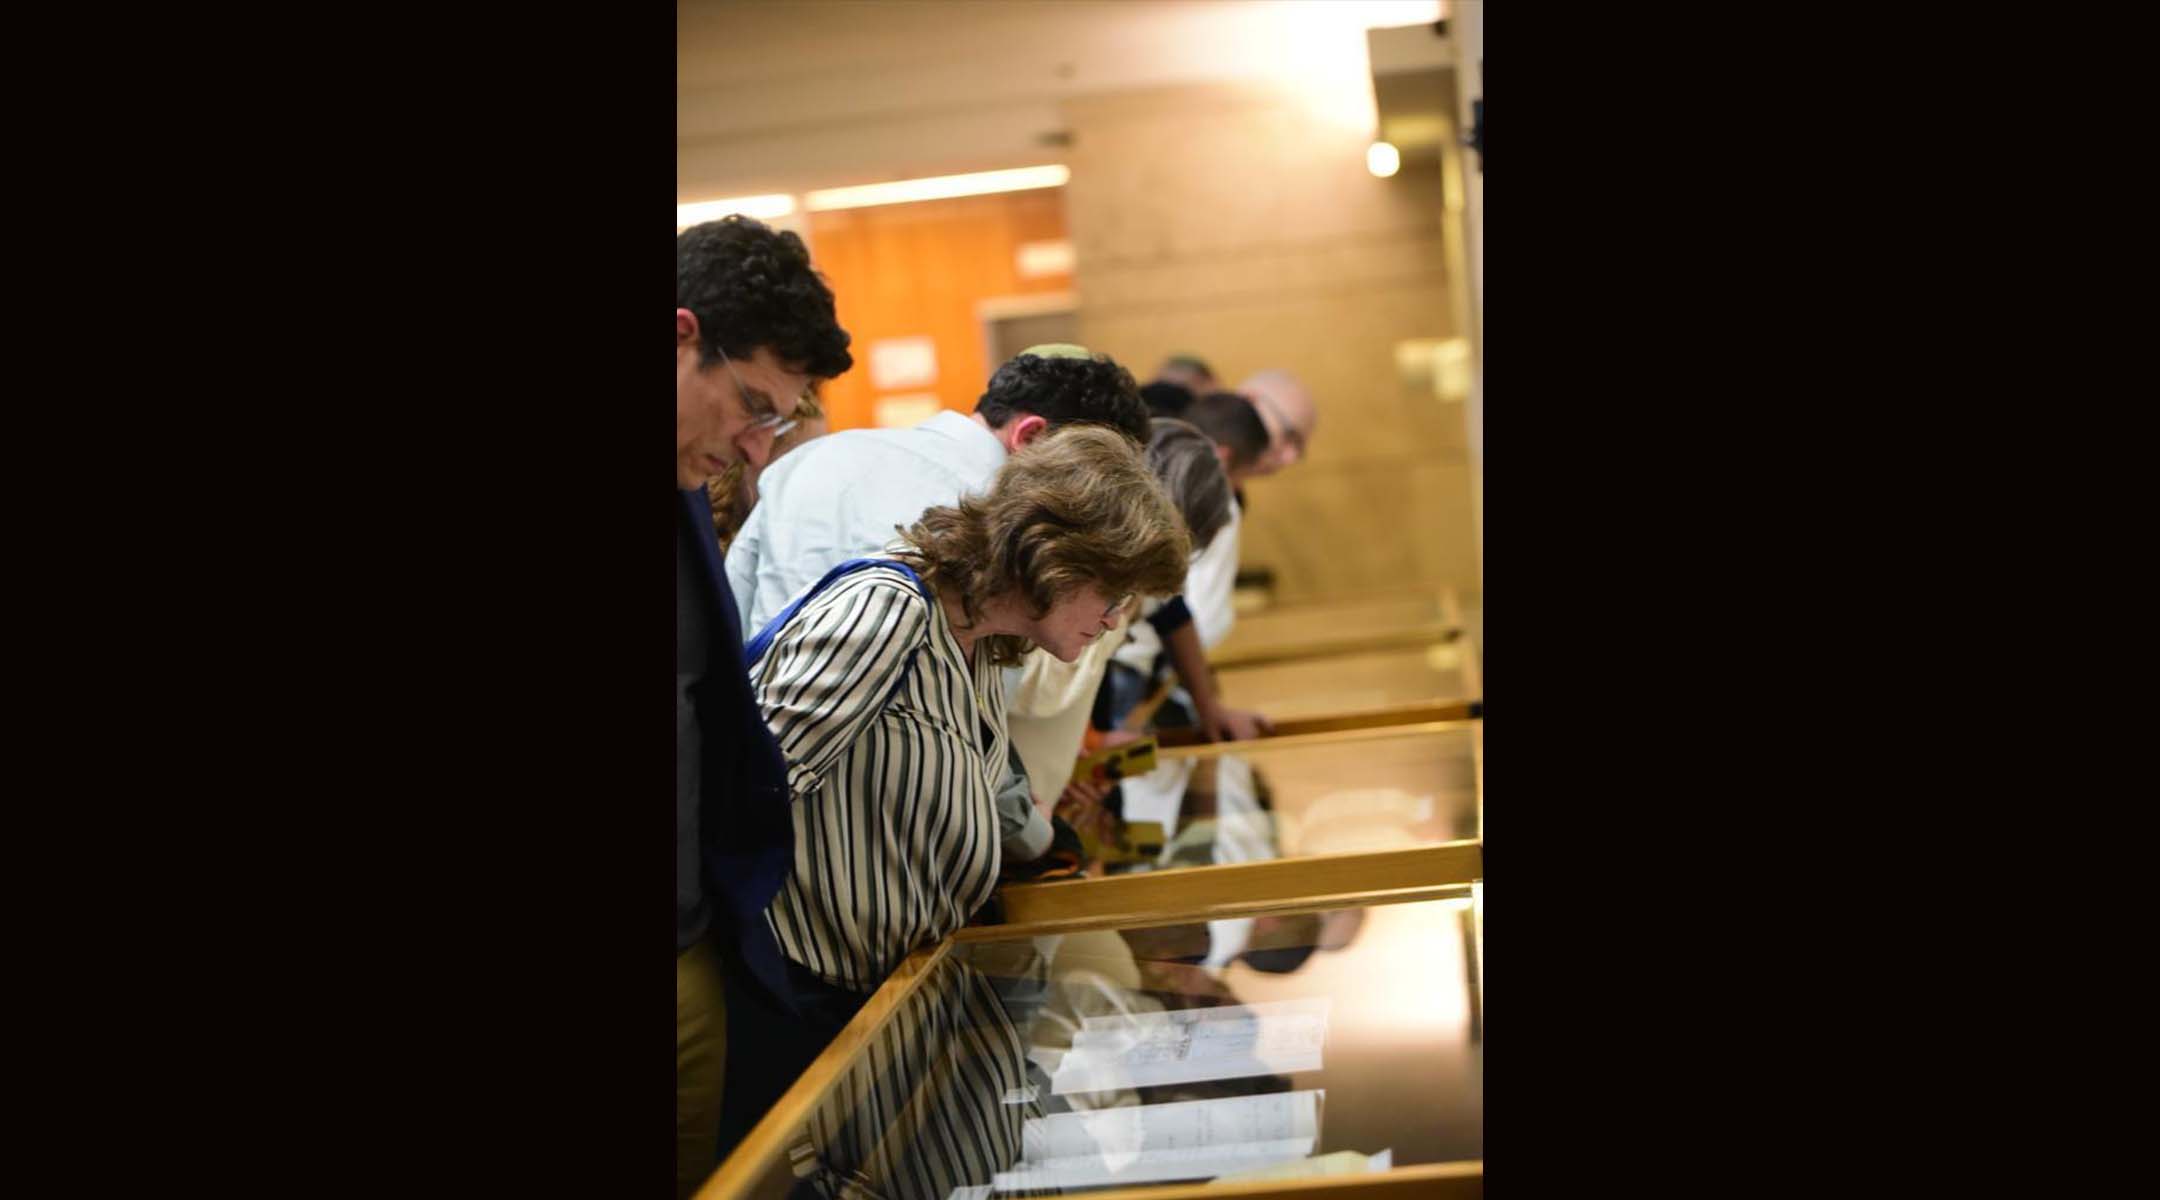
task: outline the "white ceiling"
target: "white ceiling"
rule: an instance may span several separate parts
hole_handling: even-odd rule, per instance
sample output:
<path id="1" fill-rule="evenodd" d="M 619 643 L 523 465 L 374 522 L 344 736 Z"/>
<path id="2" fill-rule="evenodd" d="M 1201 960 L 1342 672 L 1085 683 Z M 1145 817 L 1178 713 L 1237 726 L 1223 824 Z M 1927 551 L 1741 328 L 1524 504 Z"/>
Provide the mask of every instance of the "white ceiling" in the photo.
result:
<path id="1" fill-rule="evenodd" d="M 1365 29 L 1428 23 L 1443 15 L 1441 0 L 682 0 L 678 5 L 678 201 L 690 201 L 1061 161 L 1059 101 L 1070 96 L 1207 82 L 1266 82 L 1315 90 L 1350 123 L 1371 123 L 1372 99 Z"/>

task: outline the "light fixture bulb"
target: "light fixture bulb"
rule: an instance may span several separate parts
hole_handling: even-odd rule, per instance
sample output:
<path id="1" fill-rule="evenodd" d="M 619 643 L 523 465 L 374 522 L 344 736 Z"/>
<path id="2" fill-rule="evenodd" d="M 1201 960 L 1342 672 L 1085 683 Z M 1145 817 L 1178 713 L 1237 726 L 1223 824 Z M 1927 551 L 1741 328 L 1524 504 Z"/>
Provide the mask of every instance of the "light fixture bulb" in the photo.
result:
<path id="1" fill-rule="evenodd" d="M 1366 157 L 1366 162 L 1369 172 L 1376 177 L 1385 178 L 1395 175 L 1400 167 L 1400 154 L 1396 147 L 1385 141 L 1375 141 L 1369 146 Z"/>
<path id="2" fill-rule="evenodd" d="M 787 216 L 795 211 L 795 199 L 789 194 L 768 194 L 677 205 L 677 232 L 690 226 L 719 219 L 731 214 L 739 214 L 759 220 L 771 220 Z"/>

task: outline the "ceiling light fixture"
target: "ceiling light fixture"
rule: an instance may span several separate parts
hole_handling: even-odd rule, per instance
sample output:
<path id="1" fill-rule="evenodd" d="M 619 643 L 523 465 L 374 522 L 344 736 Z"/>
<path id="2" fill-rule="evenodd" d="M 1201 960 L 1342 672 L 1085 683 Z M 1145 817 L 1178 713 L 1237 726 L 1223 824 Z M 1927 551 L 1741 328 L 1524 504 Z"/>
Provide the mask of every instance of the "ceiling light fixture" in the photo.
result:
<path id="1" fill-rule="evenodd" d="M 811 191 L 805 195 L 805 209 L 811 212 L 1055 187 L 1068 183 L 1070 169 L 1060 164 L 1042 166 L 914 179 Z"/>
<path id="2" fill-rule="evenodd" d="M 741 197 L 678 205 L 677 214 L 677 232 L 690 226 L 716 220 L 728 215 L 737 213 L 760 220 L 770 220 L 790 215 L 795 209 L 794 197 L 785 193 Z"/>

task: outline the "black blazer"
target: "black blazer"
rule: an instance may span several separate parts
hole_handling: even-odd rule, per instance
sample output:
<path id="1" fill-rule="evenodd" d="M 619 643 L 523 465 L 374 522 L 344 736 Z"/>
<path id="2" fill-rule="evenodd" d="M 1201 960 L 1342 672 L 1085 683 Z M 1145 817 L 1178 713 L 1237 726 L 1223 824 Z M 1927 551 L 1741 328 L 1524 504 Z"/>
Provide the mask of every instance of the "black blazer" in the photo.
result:
<path id="1" fill-rule="evenodd" d="M 685 620 L 702 621 L 709 650 L 706 670 L 689 689 L 700 743 L 697 833 L 703 899 L 710 912 L 709 935 L 724 946 L 732 945 L 753 977 L 785 1005 L 790 995 L 780 953 L 763 914 L 792 869 L 794 838 L 786 764 L 754 699 L 743 658 L 743 633 L 716 539 L 706 490 L 678 490 L 678 536 L 687 552 L 679 550 L 678 569 L 692 578 L 678 583 L 678 603 L 702 600 L 698 611 L 678 614 L 678 639 Z"/>

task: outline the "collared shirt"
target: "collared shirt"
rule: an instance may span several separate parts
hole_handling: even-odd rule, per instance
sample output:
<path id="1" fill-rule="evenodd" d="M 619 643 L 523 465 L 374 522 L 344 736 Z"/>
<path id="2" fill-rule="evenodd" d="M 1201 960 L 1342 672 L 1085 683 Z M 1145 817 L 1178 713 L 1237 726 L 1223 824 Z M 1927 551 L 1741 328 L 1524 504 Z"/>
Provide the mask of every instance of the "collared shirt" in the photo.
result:
<path id="1" fill-rule="evenodd" d="M 843 560 L 877 553 L 897 536 L 895 527 L 912 524 L 926 508 L 954 503 L 962 495 L 986 490 L 1008 455 L 995 436 L 968 416 L 946 410 L 909 429 L 847 430 L 812 440 L 772 463 L 759 478 L 759 499 L 727 553 L 727 575 L 741 614 L 746 638 L 754 635 L 788 603 Z"/>
<path id="2" fill-rule="evenodd" d="M 841 578 L 800 608 L 750 671 L 751 687 L 788 763 L 795 837 L 793 869 L 766 914 L 783 954 L 831 983 L 857 992 L 873 991 L 906 954 L 958 930 L 990 895 L 999 867 L 999 817 L 995 794 L 1008 769 L 1003 682 L 984 651 L 968 663 L 939 604 L 925 599 L 910 581 L 891 572 L 865 570 Z"/>
<path id="3" fill-rule="evenodd" d="M 1234 590 L 1238 565 L 1242 507 L 1233 500 L 1228 521 L 1190 566 L 1183 594 L 1191 611 L 1198 638 L 1204 649 L 1212 649 L 1230 634 L 1235 619 Z"/>

